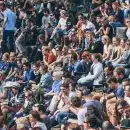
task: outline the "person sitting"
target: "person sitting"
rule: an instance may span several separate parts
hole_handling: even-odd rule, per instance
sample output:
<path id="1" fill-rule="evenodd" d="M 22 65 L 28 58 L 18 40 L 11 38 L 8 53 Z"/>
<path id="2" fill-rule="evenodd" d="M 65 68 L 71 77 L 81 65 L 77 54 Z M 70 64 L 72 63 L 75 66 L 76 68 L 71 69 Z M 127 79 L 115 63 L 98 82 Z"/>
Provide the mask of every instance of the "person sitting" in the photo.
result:
<path id="1" fill-rule="evenodd" d="M 88 75 L 84 77 L 79 79 L 78 82 L 79 85 L 84 85 L 90 89 L 91 91 L 93 89 L 93 85 L 96 85 L 94 86 L 99 85 L 100 85 L 100 81 L 102 81 L 104 76 L 103 73 L 103 67 L 102 62 L 101 64 L 102 59 L 100 54 L 93 54 L 92 57 L 92 61 L 93 63 L 91 67 L 90 71 Z"/>

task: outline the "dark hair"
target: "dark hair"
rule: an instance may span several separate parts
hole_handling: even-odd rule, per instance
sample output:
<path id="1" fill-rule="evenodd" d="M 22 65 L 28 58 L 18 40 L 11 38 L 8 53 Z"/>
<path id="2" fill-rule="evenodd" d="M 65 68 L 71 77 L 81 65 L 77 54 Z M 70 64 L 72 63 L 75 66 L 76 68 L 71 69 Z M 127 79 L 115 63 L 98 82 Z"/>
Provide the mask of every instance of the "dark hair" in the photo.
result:
<path id="1" fill-rule="evenodd" d="M 93 54 L 93 55 L 95 58 L 96 59 L 100 62 L 102 62 L 102 55 L 98 53 L 99 54 Z"/>
<path id="2" fill-rule="evenodd" d="M 77 97 L 73 97 L 71 100 L 72 106 L 77 107 L 79 108 L 81 105 L 81 99 Z"/>
<path id="3" fill-rule="evenodd" d="M 45 106 L 42 104 L 41 103 L 38 107 L 38 110 L 42 112 L 45 112 Z"/>
<path id="4" fill-rule="evenodd" d="M 73 52 L 71 55 L 74 60 L 76 61 L 78 57 L 77 58 L 77 54 Z"/>
<path id="5" fill-rule="evenodd" d="M 117 79 L 114 77 L 110 77 L 112 78 L 108 79 L 107 83 L 109 84 L 114 83 L 118 83 Z"/>
<path id="6" fill-rule="evenodd" d="M 37 111 L 33 111 L 32 109 L 31 113 L 32 117 L 38 121 L 41 121 L 39 113 Z"/>
<path id="7" fill-rule="evenodd" d="M 40 66 L 42 69 L 43 70 L 46 72 L 48 72 L 48 66 L 43 64 L 40 65 Z"/>
<path id="8" fill-rule="evenodd" d="M 32 128 L 32 130 L 42 130 L 42 128 L 38 127 L 34 127 L 36 128 Z"/>
<path id="9" fill-rule="evenodd" d="M 66 83 L 63 83 L 61 87 L 68 89 L 69 89 L 69 84 L 65 82 Z"/>
<path id="10" fill-rule="evenodd" d="M 125 69 L 122 67 L 117 67 L 117 69 L 116 67 L 114 71 L 117 72 L 118 75 L 124 75 L 125 73 Z"/>
<path id="11" fill-rule="evenodd" d="M 29 62 L 26 62 L 22 64 L 26 66 L 28 67 L 31 67 L 31 64 Z"/>

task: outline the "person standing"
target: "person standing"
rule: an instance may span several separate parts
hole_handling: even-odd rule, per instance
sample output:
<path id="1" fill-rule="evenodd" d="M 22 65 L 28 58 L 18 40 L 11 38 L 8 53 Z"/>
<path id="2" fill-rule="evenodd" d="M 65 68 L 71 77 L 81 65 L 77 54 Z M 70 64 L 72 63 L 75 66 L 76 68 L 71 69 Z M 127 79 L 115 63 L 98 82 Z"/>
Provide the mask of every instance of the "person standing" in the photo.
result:
<path id="1" fill-rule="evenodd" d="M 3 41 L 7 44 L 8 41 L 9 43 L 9 51 L 12 52 L 14 51 L 14 37 L 15 27 L 16 19 L 16 15 L 12 10 L 10 5 L 5 5 L 5 4 L 4 2 L 1 8 L 4 16 L 3 29 Z"/>

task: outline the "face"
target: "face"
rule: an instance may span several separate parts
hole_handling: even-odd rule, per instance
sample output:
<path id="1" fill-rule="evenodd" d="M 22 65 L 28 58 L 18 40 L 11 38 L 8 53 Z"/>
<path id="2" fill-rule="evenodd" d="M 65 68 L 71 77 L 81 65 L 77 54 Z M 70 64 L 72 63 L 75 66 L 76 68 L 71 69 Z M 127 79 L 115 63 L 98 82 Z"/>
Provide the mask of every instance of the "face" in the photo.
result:
<path id="1" fill-rule="evenodd" d="M 64 94 L 66 94 L 68 91 L 69 90 L 64 87 L 61 87 L 61 92 Z"/>
<path id="2" fill-rule="evenodd" d="M 125 49 L 128 50 L 129 50 L 130 46 L 129 42 L 126 42 L 126 44 Z"/>
<path id="3" fill-rule="evenodd" d="M 99 17 L 97 17 L 96 20 L 97 23 L 100 23 L 101 22 L 101 18 Z"/>
<path id="4" fill-rule="evenodd" d="M 113 45 L 117 46 L 118 44 L 118 42 L 116 38 L 113 38 L 112 41 Z"/>
<path id="5" fill-rule="evenodd" d="M 8 59 L 4 54 L 2 57 L 3 62 L 4 61 L 8 60 Z"/>
<path id="6" fill-rule="evenodd" d="M 18 68 L 22 68 L 22 63 L 18 61 L 17 64 Z"/>
<path id="7" fill-rule="evenodd" d="M 124 47 L 125 47 L 125 41 L 123 40 L 121 40 L 120 43 L 121 46 Z"/>
<path id="8" fill-rule="evenodd" d="M 38 71 L 38 67 L 35 65 L 34 64 L 32 68 L 34 71 Z"/>
<path id="9" fill-rule="evenodd" d="M 115 83 L 111 83 L 110 86 L 110 88 L 114 89 L 117 88 L 117 84 Z"/>
<path id="10" fill-rule="evenodd" d="M 25 94 L 25 100 L 30 101 L 32 98 L 32 96 L 26 93 Z"/>
<path id="11" fill-rule="evenodd" d="M 25 65 L 23 65 L 23 67 L 24 71 L 28 70 L 29 67 Z"/>
<path id="12" fill-rule="evenodd" d="M 107 40 L 108 42 L 107 38 L 102 38 L 102 42 L 103 44 L 107 44 L 108 43 Z"/>
<path id="13" fill-rule="evenodd" d="M 129 26 L 130 26 L 130 20 L 126 20 L 126 25 Z"/>
<path id="14" fill-rule="evenodd" d="M 15 94 L 17 94 L 18 93 L 18 89 L 14 88 L 12 88 L 12 92 Z"/>
<path id="15" fill-rule="evenodd" d="M 78 20 L 83 21 L 83 18 L 80 14 L 78 17 Z"/>
<path id="16" fill-rule="evenodd" d="M 93 54 L 92 56 L 91 59 L 92 57 L 92 62 L 96 62 L 94 61 L 96 60 Z"/>
<path id="17" fill-rule="evenodd" d="M 58 49 L 60 48 L 56 48 L 56 53 L 57 55 L 61 55 L 61 51 Z"/>
<path id="18" fill-rule="evenodd" d="M 77 97 L 81 98 L 82 96 L 82 92 L 80 90 L 76 90 L 76 93 Z"/>
<path id="19" fill-rule="evenodd" d="M 0 4 L 0 10 L 1 12 L 4 8 L 3 4 L 1 2 Z"/>
<path id="20" fill-rule="evenodd" d="M 120 75 L 115 71 L 114 70 L 113 75 L 118 79 L 119 79 L 123 77 L 124 76 Z"/>
<path id="21" fill-rule="evenodd" d="M 129 97 L 130 97 L 130 86 L 125 86 L 124 91 L 126 96 Z"/>

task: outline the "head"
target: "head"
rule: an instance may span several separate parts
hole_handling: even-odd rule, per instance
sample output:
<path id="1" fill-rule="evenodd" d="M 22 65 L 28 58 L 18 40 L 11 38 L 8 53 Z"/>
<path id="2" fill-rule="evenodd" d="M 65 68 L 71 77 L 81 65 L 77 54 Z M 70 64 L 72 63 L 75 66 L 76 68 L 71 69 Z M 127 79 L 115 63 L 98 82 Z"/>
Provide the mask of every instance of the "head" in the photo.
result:
<path id="1" fill-rule="evenodd" d="M 65 10 L 61 10 L 60 15 L 62 17 L 67 17 L 67 12 Z"/>
<path id="2" fill-rule="evenodd" d="M 76 96 L 81 99 L 82 99 L 83 96 L 83 92 L 84 88 L 82 87 L 77 87 L 76 90 Z"/>
<path id="3" fill-rule="evenodd" d="M 130 85 L 126 85 L 124 88 L 125 96 L 130 97 Z"/>
<path id="4" fill-rule="evenodd" d="M 22 68 L 22 66 L 23 66 L 21 61 L 19 60 L 18 59 L 17 64 L 18 68 Z"/>
<path id="5" fill-rule="evenodd" d="M 26 91 L 25 94 L 25 100 L 30 101 L 33 99 L 33 95 L 34 96 L 32 91 Z"/>
<path id="6" fill-rule="evenodd" d="M 4 61 L 8 61 L 9 59 L 9 53 L 4 53 L 2 57 L 3 62 Z"/>
<path id="7" fill-rule="evenodd" d="M 69 91 L 69 84 L 67 83 L 63 83 L 60 89 L 61 89 L 61 93 L 65 95 L 68 95 Z"/>
<path id="8" fill-rule="evenodd" d="M 72 53 L 70 56 L 69 60 L 72 62 L 76 62 L 78 59 L 78 57 L 76 53 Z"/>
<path id="9" fill-rule="evenodd" d="M 117 104 L 117 109 L 120 114 L 124 114 L 122 113 L 126 110 L 125 109 L 129 107 L 129 104 L 127 103 L 128 102 L 123 99 L 120 99 Z"/>
<path id="10" fill-rule="evenodd" d="M 89 42 L 93 41 L 94 37 L 94 34 L 91 32 L 89 32 L 86 34 L 87 36 L 88 41 L 91 41 Z"/>
<path id="11" fill-rule="evenodd" d="M 95 63 L 102 62 L 102 55 L 97 53 L 98 54 L 93 54 L 92 57 L 92 61 Z"/>
<path id="12" fill-rule="evenodd" d="M 56 53 L 57 57 L 58 56 L 62 55 L 62 46 L 57 46 L 55 47 Z"/>
<path id="13" fill-rule="evenodd" d="M 43 64 L 41 64 L 39 70 L 41 74 L 44 74 L 48 72 L 48 66 Z"/>
<path id="14" fill-rule="evenodd" d="M 68 47 L 63 47 L 62 49 L 62 53 L 63 55 L 67 55 L 68 53 Z"/>
<path id="15" fill-rule="evenodd" d="M 112 43 L 114 46 L 118 46 L 119 44 L 119 38 L 115 37 L 112 38 Z"/>
<path id="16" fill-rule="evenodd" d="M 42 47 L 42 54 L 46 56 L 47 55 L 48 55 L 51 49 L 49 47 L 43 46 Z"/>
<path id="17" fill-rule="evenodd" d="M 30 69 L 31 67 L 30 63 L 29 62 L 25 62 L 24 64 L 23 62 L 23 67 L 24 71 L 26 71 Z"/>
<path id="18" fill-rule="evenodd" d="M 115 77 L 111 77 L 110 80 L 109 78 L 107 82 L 110 88 L 114 89 L 118 88 L 118 82 L 116 78 Z"/>
<path id="19" fill-rule="evenodd" d="M 126 87 L 124 86 L 129 86 L 130 84 L 130 79 L 123 79 L 122 83 L 123 87 L 124 88 Z"/>
<path id="20" fill-rule="evenodd" d="M 130 40 L 127 40 L 126 43 L 125 49 L 128 50 L 130 50 Z"/>
<path id="21" fill-rule="evenodd" d="M 121 67 L 117 67 L 117 69 L 116 67 L 113 73 L 114 76 L 118 79 L 122 79 L 124 77 L 125 73 L 125 68 Z"/>
<path id="22" fill-rule="evenodd" d="M 71 100 L 71 103 L 73 107 L 80 108 L 81 106 L 81 99 L 77 97 L 73 97 Z"/>
<path id="23" fill-rule="evenodd" d="M 83 52 L 82 57 L 83 60 L 87 62 L 89 62 L 91 59 L 91 55 L 87 52 Z"/>
<path id="24" fill-rule="evenodd" d="M 110 44 L 110 40 L 109 37 L 105 35 L 105 36 L 102 37 L 102 42 L 105 46 L 106 43 L 107 45 Z"/>
<path id="25" fill-rule="evenodd" d="M 53 72 L 53 79 L 54 81 L 61 80 L 62 76 L 62 73 L 60 72 Z"/>
<path id="26" fill-rule="evenodd" d="M 128 28 L 130 28 L 130 19 L 125 19 L 125 23 Z"/>
<path id="27" fill-rule="evenodd" d="M 48 16 L 49 14 L 49 12 L 46 8 L 44 11 L 44 16 Z"/>
<path id="28" fill-rule="evenodd" d="M 18 90 L 19 92 L 18 87 L 12 87 L 11 89 L 14 95 L 15 93 L 15 95 L 18 94 Z"/>
<path id="29" fill-rule="evenodd" d="M 41 66 L 37 63 L 35 63 L 32 68 L 36 73 L 39 69 L 39 66 Z"/>
<path id="30" fill-rule="evenodd" d="M 6 7 L 4 1 L 0 1 L 0 11 L 6 10 L 5 9 Z"/>
<path id="31" fill-rule="evenodd" d="M 119 5 L 118 2 L 113 2 L 112 5 L 112 7 L 114 11 L 119 9 Z"/>
<path id="32" fill-rule="evenodd" d="M 84 15 L 83 14 L 79 14 L 78 17 L 79 22 L 80 21 L 84 21 L 85 19 L 84 20 Z"/>
<path id="33" fill-rule="evenodd" d="M 35 123 L 39 121 L 40 121 L 40 114 L 36 111 L 31 111 L 30 115 L 31 113 L 30 122 L 31 122 Z"/>
<path id="34" fill-rule="evenodd" d="M 120 46 L 124 48 L 125 46 L 125 39 L 121 39 L 120 42 Z"/>
<path id="35" fill-rule="evenodd" d="M 16 53 L 12 52 L 10 54 L 10 61 L 15 61 L 16 59 Z"/>

